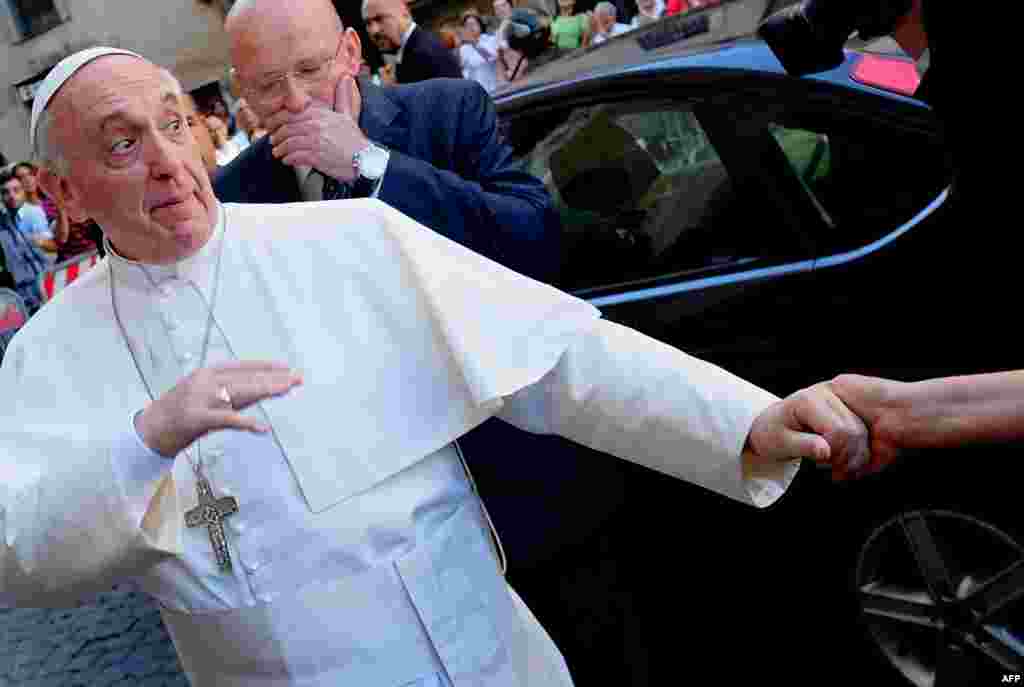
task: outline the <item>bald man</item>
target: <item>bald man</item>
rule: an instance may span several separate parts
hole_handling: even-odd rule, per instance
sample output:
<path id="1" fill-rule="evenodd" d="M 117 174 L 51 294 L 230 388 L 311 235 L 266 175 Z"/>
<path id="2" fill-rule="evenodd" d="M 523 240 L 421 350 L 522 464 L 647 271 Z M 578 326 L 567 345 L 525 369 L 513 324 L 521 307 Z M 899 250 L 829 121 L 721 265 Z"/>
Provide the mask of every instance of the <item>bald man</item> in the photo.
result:
<path id="1" fill-rule="evenodd" d="M 204 165 L 212 178 L 218 169 L 216 157 L 216 148 L 213 142 L 209 129 L 206 125 L 193 96 L 189 94 L 182 94 L 182 104 L 186 117 L 186 122 L 190 130 Z"/>
<path id="2" fill-rule="evenodd" d="M 484 89 L 469 80 L 436 80 L 384 90 L 357 76 L 362 60 L 362 47 L 356 30 L 344 27 L 330 0 L 282 3 L 275 0 L 239 0 L 226 20 L 232 59 L 241 91 L 270 134 L 249 148 L 221 172 L 214 189 L 223 201 L 278 203 L 348 197 L 375 197 L 445 236 L 526 275 L 546 281 L 554 279 L 560 263 L 558 218 L 544 185 L 513 161 L 511 148 L 499 142 L 495 109 Z"/>

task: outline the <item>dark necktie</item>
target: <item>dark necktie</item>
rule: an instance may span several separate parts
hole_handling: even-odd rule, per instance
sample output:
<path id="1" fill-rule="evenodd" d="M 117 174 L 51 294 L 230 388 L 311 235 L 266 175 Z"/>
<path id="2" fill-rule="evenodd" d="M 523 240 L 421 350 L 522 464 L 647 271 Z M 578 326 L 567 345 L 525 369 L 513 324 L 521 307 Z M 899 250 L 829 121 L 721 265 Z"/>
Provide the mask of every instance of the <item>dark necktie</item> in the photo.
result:
<path id="1" fill-rule="evenodd" d="M 322 196 L 323 200 L 332 200 L 352 198 L 369 198 L 373 192 L 374 182 L 361 176 L 356 178 L 352 183 L 342 183 L 327 175 L 322 175 L 324 180 Z"/>
<path id="2" fill-rule="evenodd" d="M 313 173 L 321 174 L 324 180 L 322 196 L 323 200 L 333 200 L 349 198 L 351 194 L 349 186 L 339 182 L 334 178 L 315 170 Z"/>

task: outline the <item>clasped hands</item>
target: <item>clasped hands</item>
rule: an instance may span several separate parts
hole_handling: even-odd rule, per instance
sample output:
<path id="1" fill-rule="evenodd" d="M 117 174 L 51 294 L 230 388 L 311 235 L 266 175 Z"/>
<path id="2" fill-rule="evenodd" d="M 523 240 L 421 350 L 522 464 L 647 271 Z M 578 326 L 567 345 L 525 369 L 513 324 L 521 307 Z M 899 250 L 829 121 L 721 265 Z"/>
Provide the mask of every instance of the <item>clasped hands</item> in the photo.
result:
<path id="1" fill-rule="evenodd" d="M 798 458 L 810 459 L 821 467 L 830 469 L 835 481 L 861 477 L 878 472 L 895 460 L 903 443 L 899 435 L 898 409 L 895 405 L 891 387 L 900 383 L 859 375 L 842 375 L 832 380 L 803 389 L 771 405 L 755 419 L 746 442 L 743 459 L 747 467 L 755 471 L 761 467 Z"/>

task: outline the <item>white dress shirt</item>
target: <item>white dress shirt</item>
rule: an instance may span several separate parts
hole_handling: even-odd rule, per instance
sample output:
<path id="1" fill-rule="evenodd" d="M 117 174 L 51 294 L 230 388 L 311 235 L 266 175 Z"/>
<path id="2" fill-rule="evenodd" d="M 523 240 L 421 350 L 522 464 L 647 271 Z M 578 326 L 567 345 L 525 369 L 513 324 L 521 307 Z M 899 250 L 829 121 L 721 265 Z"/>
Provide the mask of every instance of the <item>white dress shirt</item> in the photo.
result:
<path id="1" fill-rule="evenodd" d="M 34 238 L 52 239 L 53 235 L 43 208 L 39 205 L 24 202 L 18 210 L 13 213 L 6 207 L 0 206 L 5 213 L 14 217 L 16 226 L 23 235 Z"/>
<path id="2" fill-rule="evenodd" d="M 404 53 L 404 49 L 412 33 L 417 27 L 416 21 L 410 21 L 410 25 L 404 33 L 401 39 L 401 44 L 396 55 L 396 64 L 401 64 Z"/>

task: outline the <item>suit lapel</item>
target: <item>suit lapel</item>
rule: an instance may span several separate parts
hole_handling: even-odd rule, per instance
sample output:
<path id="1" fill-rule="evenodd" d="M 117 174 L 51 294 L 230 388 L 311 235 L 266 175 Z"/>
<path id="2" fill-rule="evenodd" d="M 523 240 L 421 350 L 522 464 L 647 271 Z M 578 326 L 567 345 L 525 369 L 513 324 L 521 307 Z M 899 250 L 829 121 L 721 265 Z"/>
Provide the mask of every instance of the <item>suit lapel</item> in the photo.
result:
<path id="1" fill-rule="evenodd" d="M 402 61 L 398 66 L 396 73 L 399 84 L 412 83 L 423 79 L 420 73 L 419 62 L 420 41 L 422 32 L 419 26 L 416 26 L 410 35 L 402 54 Z"/>
<path id="2" fill-rule="evenodd" d="M 262 183 L 251 185 L 251 202 L 268 203 L 266 202 L 280 203 L 297 202 L 303 200 L 294 168 L 288 166 L 273 156 L 269 135 L 262 138 L 254 144 L 257 148 L 254 152 L 260 161 L 256 168 L 266 170 L 268 174 L 262 175 Z"/>

